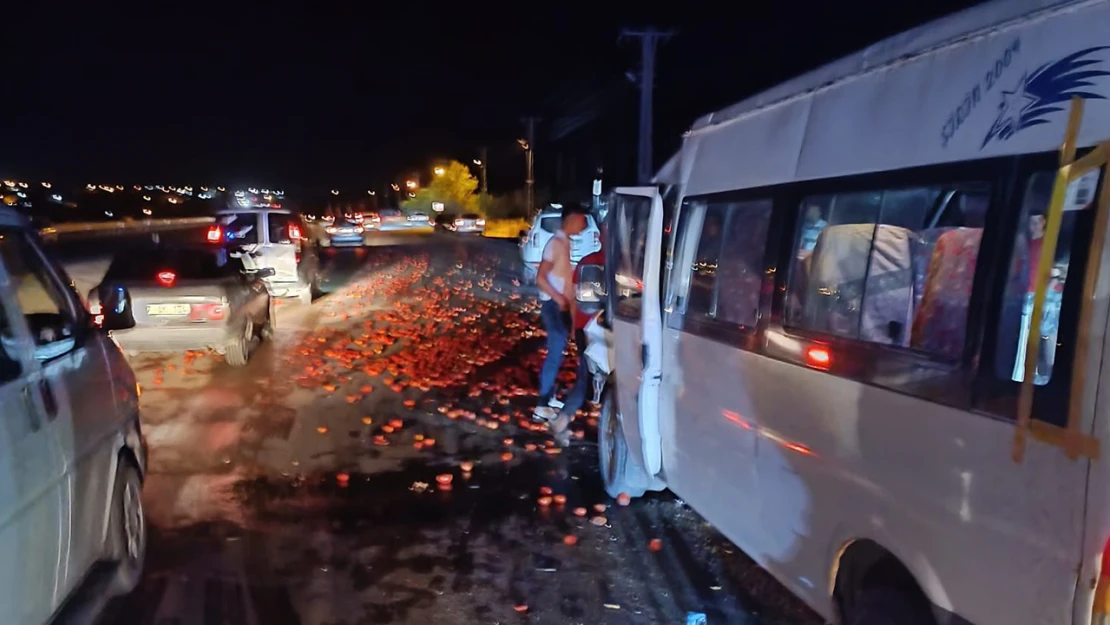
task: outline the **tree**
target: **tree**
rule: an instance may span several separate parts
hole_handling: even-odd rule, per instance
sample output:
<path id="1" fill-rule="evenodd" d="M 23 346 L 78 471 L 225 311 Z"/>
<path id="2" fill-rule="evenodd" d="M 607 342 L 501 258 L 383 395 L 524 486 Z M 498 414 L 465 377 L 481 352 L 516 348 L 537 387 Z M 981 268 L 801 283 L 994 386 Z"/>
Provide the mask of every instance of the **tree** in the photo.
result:
<path id="1" fill-rule="evenodd" d="M 402 203 L 402 208 L 407 211 L 430 212 L 432 202 L 443 202 L 445 212 L 454 213 L 477 212 L 478 208 L 478 181 L 466 165 L 456 161 L 452 161 L 443 167 L 443 173 L 434 176 L 430 184 L 426 187 L 417 191 L 415 197 Z"/>

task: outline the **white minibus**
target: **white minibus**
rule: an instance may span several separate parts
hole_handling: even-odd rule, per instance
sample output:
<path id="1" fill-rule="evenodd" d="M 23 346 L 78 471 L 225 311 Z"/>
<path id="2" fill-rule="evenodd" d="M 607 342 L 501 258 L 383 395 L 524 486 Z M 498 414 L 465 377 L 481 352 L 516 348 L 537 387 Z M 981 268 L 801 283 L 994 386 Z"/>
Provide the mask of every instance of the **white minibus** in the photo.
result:
<path id="1" fill-rule="evenodd" d="M 605 486 L 612 495 L 669 488 L 826 619 L 855 625 L 949 623 L 1023 625 L 1109 623 L 1110 599 L 1110 460 L 1099 457 L 1110 432 L 1108 294 L 1105 163 L 1110 132 L 1110 1 L 1006 0 L 987 3 L 901 34 L 698 120 L 651 187 L 617 189 L 607 220 L 608 312 L 616 368 L 604 402 L 599 445 Z"/>

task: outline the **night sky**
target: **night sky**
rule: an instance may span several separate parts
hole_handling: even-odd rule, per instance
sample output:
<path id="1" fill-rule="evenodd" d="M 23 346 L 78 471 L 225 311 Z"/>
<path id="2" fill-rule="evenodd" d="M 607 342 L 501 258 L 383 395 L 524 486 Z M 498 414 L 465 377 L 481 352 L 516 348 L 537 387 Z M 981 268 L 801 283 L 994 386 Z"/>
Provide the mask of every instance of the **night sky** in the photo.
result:
<path id="1" fill-rule="evenodd" d="M 542 115 L 537 138 L 537 161 L 542 185 L 557 176 L 554 155 L 579 171 L 603 164 L 607 178 L 627 178 L 634 172 L 637 89 L 624 74 L 639 67 L 638 44 L 617 42 L 620 26 L 675 28 L 679 33 L 660 48 L 656 85 L 656 167 L 674 150 L 681 132 L 694 118 L 889 35 L 974 3 L 950 0 L 915 3 L 868 0 L 811 2 L 655 3 L 594 1 L 587 3 L 274 2 L 254 8 L 204 7 L 197 3 L 145 3 L 140 10 L 103 9 L 108 3 L 34 3 L 33 14 L 6 15 L 3 25 L 0 173 L 38 179 L 168 183 L 263 183 L 293 187 L 378 187 L 409 169 L 426 167 L 437 158 L 476 158 L 479 145 L 489 146 L 491 186 L 497 191 L 520 186 L 524 163 L 514 139 L 522 134 L 521 115 Z"/>

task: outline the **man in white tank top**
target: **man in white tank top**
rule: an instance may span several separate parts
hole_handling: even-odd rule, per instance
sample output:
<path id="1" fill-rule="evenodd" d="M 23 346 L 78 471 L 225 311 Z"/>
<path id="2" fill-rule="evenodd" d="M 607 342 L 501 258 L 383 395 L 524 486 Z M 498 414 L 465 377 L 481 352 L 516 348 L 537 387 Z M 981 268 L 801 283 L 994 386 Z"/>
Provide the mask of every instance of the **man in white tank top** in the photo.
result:
<path id="1" fill-rule="evenodd" d="M 561 227 L 545 246 L 537 278 L 541 303 L 541 318 L 547 334 L 547 354 L 541 369 L 539 381 L 539 396 L 534 416 L 551 422 L 556 416 L 555 407 L 561 406 L 556 398 L 556 380 L 564 358 L 564 352 L 570 332 L 572 314 L 576 302 L 573 290 L 573 266 L 571 260 L 570 237 L 583 231 L 587 225 L 585 210 L 579 203 L 568 202 L 564 204 Z"/>

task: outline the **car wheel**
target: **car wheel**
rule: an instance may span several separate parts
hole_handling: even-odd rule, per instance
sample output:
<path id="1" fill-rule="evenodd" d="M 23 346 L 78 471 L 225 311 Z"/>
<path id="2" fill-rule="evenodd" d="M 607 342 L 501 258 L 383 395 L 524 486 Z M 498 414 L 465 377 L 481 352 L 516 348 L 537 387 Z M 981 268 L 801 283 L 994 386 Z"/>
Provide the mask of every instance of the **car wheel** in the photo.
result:
<path id="1" fill-rule="evenodd" d="M 920 593 L 911 593 L 896 586 L 874 585 L 866 588 L 855 598 L 843 621 L 847 625 L 935 625 L 935 621 L 930 613 L 928 603 Z"/>
<path id="2" fill-rule="evenodd" d="M 247 318 L 241 331 L 238 335 L 230 339 L 227 345 L 225 353 L 225 360 L 227 364 L 233 367 L 241 367 L 246 365 L 249 359 L 250 349 L 254 336 L 254 325 L 251 319 Z"/>
<path id="3" fill-rule="evenodd" d="M 119 596 L 129 593 L 137 587 L 141 579 L 145 558 L 147 542 L 147 527 L 141 499 L 142 484 L 137 467 L 129 458 L 121 456 L 117 470 L 110 520 L 109 535 L 110 544 L 109 554 L 116 567 L 115 574 L 111 581 L 108 592 L 112 596 Z"/>
<path id="4" fill-rule="evenodd" d="M 599 463 L 605 489 L 608 494 L 615 498 L 624 493 L 632 497 L 642 496 L 647 490 L 661 490 L 664 486 L 662 481 L 648 474 L 646 470 L 629 452 L 628 443 L 623 431 L 622 420 L 616 400 L 615 388 L 610 386 L 603 398 L 598 433 Z"/>

